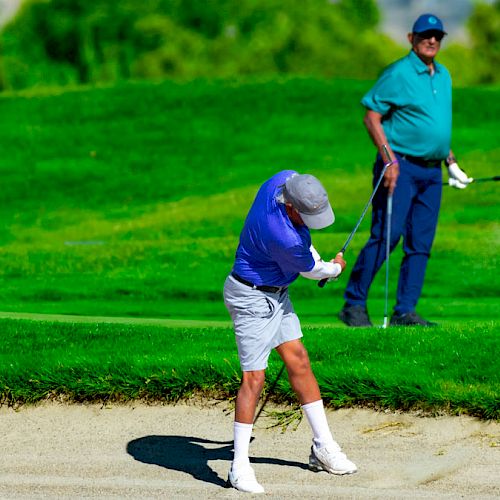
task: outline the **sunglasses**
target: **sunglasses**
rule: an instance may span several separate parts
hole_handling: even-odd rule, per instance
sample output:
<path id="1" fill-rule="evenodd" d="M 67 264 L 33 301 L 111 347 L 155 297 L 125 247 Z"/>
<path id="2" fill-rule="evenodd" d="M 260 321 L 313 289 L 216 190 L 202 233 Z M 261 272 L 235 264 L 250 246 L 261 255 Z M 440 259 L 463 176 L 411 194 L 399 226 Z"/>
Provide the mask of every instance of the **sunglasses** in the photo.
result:
<path id="1" fill-rule="evenodd" d="M 434 30 L 427 30 L 429 31 L 425 31 L 418 33 L 415 34 L 418 38 L 422 40 L 434 38 L 439 42 L 444 38 L 445 34 L 445 33 L 440 31 Z"/>

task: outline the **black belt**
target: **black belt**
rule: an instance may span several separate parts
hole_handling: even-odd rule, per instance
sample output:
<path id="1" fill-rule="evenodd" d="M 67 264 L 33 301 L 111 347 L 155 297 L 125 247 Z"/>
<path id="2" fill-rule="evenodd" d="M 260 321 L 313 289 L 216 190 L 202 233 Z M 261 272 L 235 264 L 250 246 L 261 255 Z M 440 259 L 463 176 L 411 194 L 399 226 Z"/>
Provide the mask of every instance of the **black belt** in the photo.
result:
<path id="1" fill-rule="evenodd" d="M 234 279 L 241 283 L 250 287 L 257 290 L 266 292 L 271 293 L 277 293 L 282 291 L 286 289 L 287 287 L 286 286 L 280 287 L 271 286 L 263 285 L 256 285 L 248 281 L 236 274 L 236 273 L 232 272 L 231 275 Z"/>
<path id="2" fill-rule="evenodd" d="M 398 153 L 401 157 L 409 162 L 420 166 L 427 167 L 436 167 L 441 166 L 441 164 L 442 160 L 428 159 L 417 157 L 412 156 Z"/>

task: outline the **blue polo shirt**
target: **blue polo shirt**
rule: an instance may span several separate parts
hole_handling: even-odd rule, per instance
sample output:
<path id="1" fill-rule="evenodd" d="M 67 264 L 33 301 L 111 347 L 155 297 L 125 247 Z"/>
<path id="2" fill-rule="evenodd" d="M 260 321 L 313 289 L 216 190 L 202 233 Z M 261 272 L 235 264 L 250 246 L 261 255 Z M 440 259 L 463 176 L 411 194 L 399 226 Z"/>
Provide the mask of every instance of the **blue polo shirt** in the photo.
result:
<path id="1" fill-rule="evenodd" d="M 309 229 L 305 226 L 295 226 L 290 220 L 286 212 L 285 205 L 277 199 L 287 178 L 297 172 L 290 170 L 286 170 L 278 173 L 263 184 L 259 190 L 247 216 L 242 230 L 234 264 L 233 271 L 241 277 L 257 285 L 286 286 L 293 282 L 298 276 L 300 272 L 310 271 L 316 263 L 310 251 L 311 239 Z"/>
<path id="2" fill-rule="evenodd" d="M 361 102 L 365 107 L 383 115 L 382 123 L 388 142 L 393 150 L 400 153 L 431 160 L 431 159 L 442 160 L 449 154 L 451 141 L 452 113 L 452 91 L 451 78 L 446 68 L 435 61 L 435 73 L 431 76 L 427 66 L 412 50 L 408 55 L 387 67 L 373 87 L 363 98 Z"/>

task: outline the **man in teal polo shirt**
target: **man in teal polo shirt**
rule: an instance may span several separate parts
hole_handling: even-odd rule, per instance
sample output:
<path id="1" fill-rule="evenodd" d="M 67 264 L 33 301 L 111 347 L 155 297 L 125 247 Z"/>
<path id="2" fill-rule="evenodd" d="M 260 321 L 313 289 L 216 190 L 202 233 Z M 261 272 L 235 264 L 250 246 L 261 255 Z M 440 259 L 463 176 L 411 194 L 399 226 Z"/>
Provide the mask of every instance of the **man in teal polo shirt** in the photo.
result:
<path id="1" fill-rule="evenodd" d="M 387 67 L 372 89 L 363 97 L 362 102 L 366 109 L 364 123 L 378 151 L 374 169 L 374 184 L 380 177 L 385 164 L 391 163 L 384 176 L 384 188 L 378 190 L 373 200 L 371 234 L 352 271 L 344 296 L 346 302 L 339 315 L 340 319 L 349 326 L 371 326 L 366 304 L 369 289 L 375 276 L 385 259 L 387 196 L 393 194 L 393 209 L 391 223 L 390 248 L 392 252 L 402 236 L 404 256 L 401 266 L 397 292 L 397 299 L 390 325 L 415 325 L 430 326 L 434 324 L 422 318 L 415 310 L 423 285 L 425 272 L 436 229 L 440 205 L 442 184 L 441 164 L 444 159 L 448 168 L 450 186 L 464 189 L 471 180 L 458 166 L 450 148 L 452 119 L 452 97 L 451 78 L 446 68 L 435 60 L 445 33 L 441 20 L 432 14 L 424 14 L 417 19 L 408 38 L 412 48 L 408 55 Z M 384 146 L 390 156 L 385 155 Z"/>

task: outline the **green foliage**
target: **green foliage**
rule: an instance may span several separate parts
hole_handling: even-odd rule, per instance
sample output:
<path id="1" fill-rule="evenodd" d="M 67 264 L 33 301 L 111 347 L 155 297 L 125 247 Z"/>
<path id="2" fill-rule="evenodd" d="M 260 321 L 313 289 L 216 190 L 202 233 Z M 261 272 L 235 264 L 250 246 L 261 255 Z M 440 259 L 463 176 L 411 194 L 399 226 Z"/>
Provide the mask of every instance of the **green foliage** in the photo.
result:
<path id="1" fill-rule="evenodd" d="M 442 51 L 438 58 L 450 71 L 455 86 L 465 86 L 473 84 L 488 84 L 500 82 L 500 73 L 497 69 L 500 65 L 500 1 L 493 4 L 476 3 L 467 24 L 471 42 L 466 46 L 456 43 L 448 46 L 445 38 Z"/>
<path id="2" fill-rule="evenodd" d="M 375 78 L 382 68 L 407 51 L 408 47 L 399 47 L 379 30 L 380 15 L 375 0 L 343 0 L 336 2 L 325 0 L 216 0 L 125 0 L 118 2 L 107 0 L 26 0 L 18 16 L 0 34 L 0 90 L 119 81 L 129 79 L 158 79 L 168 77 L 183 79 L 283 74 L 351 78 Z M 440 58 L 450 69 L 457 85 L 499 82 L 499 2 L 492 5 L 477 4 L 469 21 L 473 48 L 456 44 L 444 48 Z"/>
<path id="3" fill-rule="evenodd" d="M 2 33 L 1 85 L 7 89 L 82 83 L 119 81 L 125 79 L 172 77 L 183 78 L 283 73 L 364 78 L 373 77 L 399 52 L 394 42 L 377 33 L 378 11 L 374 0 L 333 2 L 309 0 L 298 3 L 294 0 L 249 0 L 235 1 L 177 0 L 173 1 L 153 0 L 138 3 L 132 0 L 117 2 L 106 0 L 31 0 L 26 2 L 20 14 Z"/>
<path id="4" fill-rule="evenodd" d="M 129 69 L 131 76 L 135 78 L 158 78 L 168 75 L 174 75 L 178 77 L 191 77 L 198 74 L 204 74 L 207 70 L 207 49 L 203 37 L 176 24 L 168 17 L 156 14 L 151 14 L 140 19 L 133 25 L 132 40 L 135 56 Z"/>
<path id="5" fill-rule="evenodd" d="M 258 2 L 245 0 L 239 2 L 235 2 L 231 0 L 173 0 L 168 7 L 166 5 L 166 12 L 171 16 L 182 26 L 192 31 L 197 32 L 209 39 L 214 39 L 222 35 L 227 25 L 238 16 L 238 13 L 247 11 L 258 4 Z"/>
<path id="6" fill-rule="evenodd" d="M 477 4 L 471 17 L 468 24 L 471 35 L 473 40 L 476 57 L 474 61 L 474 69 L 478 75 L 478 82 L 483 83 L 491 83 L 500 81 L 500 73 L 498 69 L 500 66 L 500 0 L 496 0 L 493 4 L 489 5 L 481 3 Z"/>
<path id="7" fill-rule="evenodd" d="M 477 54 L 469 49 L 461 45 L 455 43 L 443 48 L 438 57 L 438 61 L 446 66 L 451 75 L 454 87 L 464 87 L 478 82 L 477 66 L 476 64 Z"/>
<path id="8" fill-rule="evenodd" d="M 339 3 L 339 7 L 345 20 L 346 20 L 358 30 L 369 30 L 378 25 L 380 20 L 379 12 L 376 3 L 370 0 L 341 0 Z"/>

